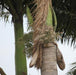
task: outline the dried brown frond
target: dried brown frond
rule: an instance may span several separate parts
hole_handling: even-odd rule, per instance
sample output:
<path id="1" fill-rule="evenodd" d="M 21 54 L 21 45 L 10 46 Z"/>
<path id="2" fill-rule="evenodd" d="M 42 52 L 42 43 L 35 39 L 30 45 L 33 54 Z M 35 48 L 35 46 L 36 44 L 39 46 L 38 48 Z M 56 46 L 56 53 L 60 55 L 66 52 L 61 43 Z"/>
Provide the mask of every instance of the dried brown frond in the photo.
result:
<path id="1" fill-rule="evenodd" d="M 2 68 L 0 66 L 0 74 L 2 75 L 6 75 Z"/>
<path id="2" fill-rule="evenodd" d="M 57 63 L 60 69 L 63 70 L 65 69 L 65 64 L 63 56 L 58 47 L 57 48 Z"/>
<path id="3" fill-rule="evenodd" d="M 35 50 L 33 52 L 32 59 L 29 66 L 31 67 L 34 66 L 38 68 L 42 68 L 41 67 L 42 58 L 41 60 L 42 56 L 42 44 L 39 43 L 35 44 L 36 48 L 35 46 L 33 50 Z"/>
<path id="4" fill-rule="evenodd" d="M 48 13 L 48 9 L 50 2 L 50 0 L 34 0 L 36 8 L 35 9 L 32 13 L 32 14 L 34 18 L 33 29 L 34 27 L 34 38 L 38 33 L 39 35 L 39 30 L 38 32 L 37 28 L 42 28 L 43 26 L 44 25 L 45 25 L 46 20 Z"/>
<path id="5" fill-rule="evenodd" d="M 35 67 L 37 67 L 37 69 L 41 68 L 42 64 L 42 55 L 43 45 L 41 43 L 39 46 L 39 54 L 36 62 Z"/>

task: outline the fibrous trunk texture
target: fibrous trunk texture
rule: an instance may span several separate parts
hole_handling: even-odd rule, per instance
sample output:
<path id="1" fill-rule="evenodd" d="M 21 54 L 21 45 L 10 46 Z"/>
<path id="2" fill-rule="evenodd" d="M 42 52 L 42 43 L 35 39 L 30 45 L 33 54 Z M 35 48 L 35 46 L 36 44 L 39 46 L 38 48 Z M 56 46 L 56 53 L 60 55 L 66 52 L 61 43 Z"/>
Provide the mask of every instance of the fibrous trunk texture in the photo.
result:
<path id="1" fill-rule="evenodd" d="M 21 39 L 20 41 L 21 37 L 23 37 L 23 17 L 19 17 L 21 18 L 15 20 L 14 24 L 15 38 L 15 63 L 16 71 L 16 75 L 27 75 L 27 70 L 26 61 L 26 57 L 24 51 L 25 45 L 24 47 L 24 43 Z"/>

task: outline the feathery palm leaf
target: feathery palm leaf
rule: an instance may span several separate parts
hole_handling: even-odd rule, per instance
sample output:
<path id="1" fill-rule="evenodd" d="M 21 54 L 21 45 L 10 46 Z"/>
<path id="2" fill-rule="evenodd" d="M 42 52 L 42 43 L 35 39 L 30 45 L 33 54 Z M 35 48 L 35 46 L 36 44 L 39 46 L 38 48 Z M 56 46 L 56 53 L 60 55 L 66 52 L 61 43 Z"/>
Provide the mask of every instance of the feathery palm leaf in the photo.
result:
<path id="1" fill-rule="evenodd" d="M 72 66 L 72 67 L 67 74 L 68 75 L 76 75 L 76 62 L 75 62 L 71 64 Z"/>

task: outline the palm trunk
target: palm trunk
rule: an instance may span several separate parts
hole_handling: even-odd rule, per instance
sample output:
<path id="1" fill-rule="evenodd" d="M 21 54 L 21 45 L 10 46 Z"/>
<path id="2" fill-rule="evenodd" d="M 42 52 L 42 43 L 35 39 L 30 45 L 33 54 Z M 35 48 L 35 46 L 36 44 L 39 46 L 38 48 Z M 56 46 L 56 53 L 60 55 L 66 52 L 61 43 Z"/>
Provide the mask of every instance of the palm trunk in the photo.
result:
<path id="1" fill-rule="evenodd" d="M 51 46 L 47 48 L 44 48 L 42 58 L 43 59 L 41 71 L 41 75 L 58 75 L 57 72 L 57 67 L 56 63 L 57 65 L 56 58 L 56 45 L 52 43 L 51 44 L 50 42 Z"/>
<path id="2" fill-rule="evenodd" d="M 21 39 L 20 41 L 20 38 L 23 37 L 23 17 L 19 17 L 21 18 L 15 20 L 14 24 L 15 36 L 15 61 L 16 71 L 16 75 L 27 75 L 27 68 L 26 63 L 26 59 L 24 51 L 24 46 L 25 48 L 24 43 Z"/>

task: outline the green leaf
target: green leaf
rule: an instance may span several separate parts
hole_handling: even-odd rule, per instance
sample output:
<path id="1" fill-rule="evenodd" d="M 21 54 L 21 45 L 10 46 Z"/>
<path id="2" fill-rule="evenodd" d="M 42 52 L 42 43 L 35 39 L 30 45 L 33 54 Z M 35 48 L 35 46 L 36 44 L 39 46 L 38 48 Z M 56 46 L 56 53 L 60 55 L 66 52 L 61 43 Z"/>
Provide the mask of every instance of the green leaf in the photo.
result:
<path id="1" fill-rule="evenodd" d="M 29 7 L 27 7 L 26 10 L 26 14 L 28 18 L 28 21 L 30 25 L 33 23 L 33 19 L 31 15 L 31 13 Z"/>
<path id="2" fill-rule="evenodd" d="M 49 25 L 47 26 L 51 25 L 52 27 L 53 23 L 52 15 L 52 11 L 49 5 L 48 13 L 46 21 L 46 25 Z"/>
<path id="3" fill-rule="evenodd" d="M 54 22 L 53 20 L 54 24 L 53 27 L 54 25 L 54 30 L 56 30 L 57 24 L 57 19 L 54 9 L 52 9 L 53 13 L 53 17 L 54 19 L 53 18 Z"/>
<path id="4" fill-rule="evenodd" d="M 54 27 L 54 30 L 56 30 L 57 24 L 57 20 L 56 15 L 54 9 L 49 6 L 48 13 L 46 21 L 46 25 L 50 26 L 48 25 L 50 25 Z"/>

